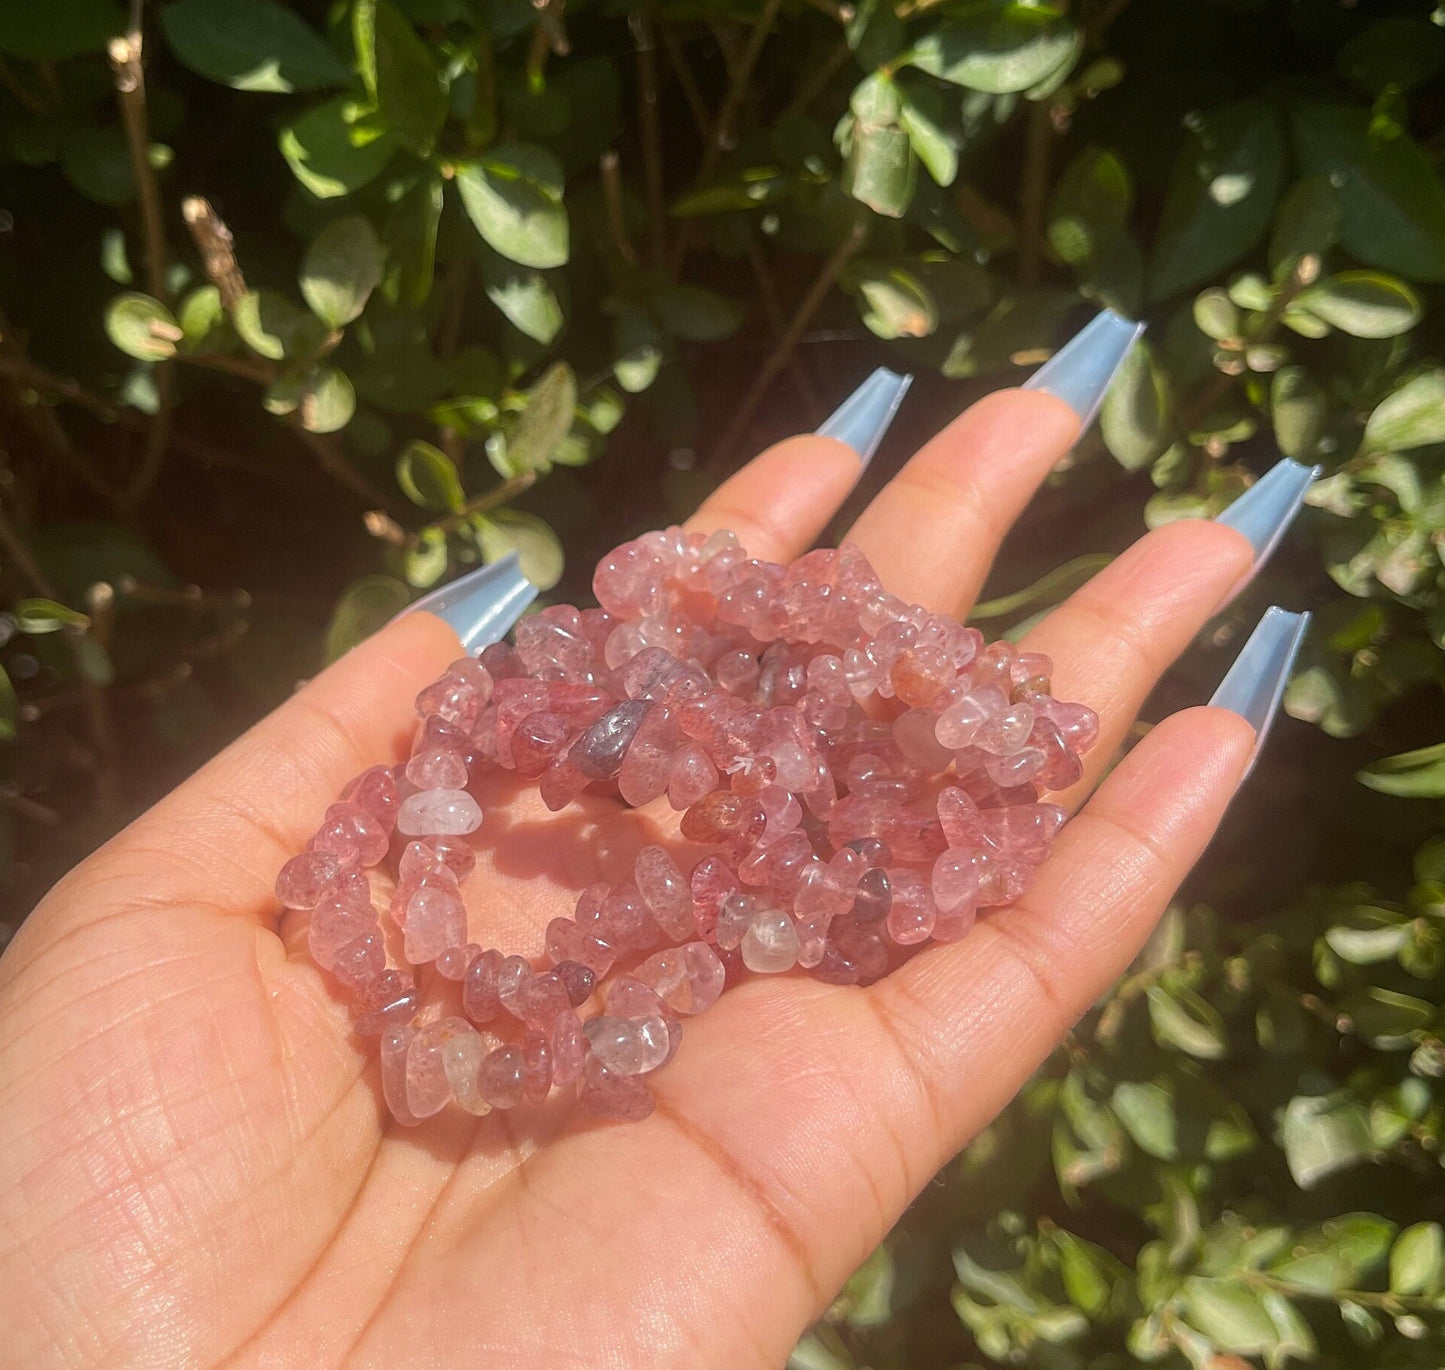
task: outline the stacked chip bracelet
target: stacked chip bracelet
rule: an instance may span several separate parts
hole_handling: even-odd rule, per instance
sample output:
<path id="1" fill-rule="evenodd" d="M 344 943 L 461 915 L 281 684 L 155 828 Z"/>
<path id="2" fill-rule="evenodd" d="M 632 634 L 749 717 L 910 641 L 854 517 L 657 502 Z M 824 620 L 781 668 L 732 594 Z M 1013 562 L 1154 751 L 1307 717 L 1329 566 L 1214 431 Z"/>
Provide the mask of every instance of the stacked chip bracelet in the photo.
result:
<path id="1" fill-rule="evenodd" d="M 1039 795 L 1073 785 L 1098 728 L 1093 711 L 1049 694 L 1051 662 L 889 594 L 857 547 L 813 551 L 786 566 L 749 559 L 732 533 L 689 534 L 675 527 L 627 542 L 601 561 L 593 581 L 600 608 L 549 607 L 518 622 L 514 640 L 457 662 L 416 698 L 421 723 L 405 766 L 369 768 L 345 789 L 305 851 L 282 867 L 275 890 L 285 908 L 310 911 L 309 952 L 352 995 L 358 1033 L 379 1035 L 384 1097 L 399 1122 L 415 1123 L 454 1101 L 473 1115 L 545 1100 L 553 1089 L 575 1085 L 582 1105 L 607 1118 L 642 1119 L 654 1105 L 644 1077 L 668 1063 L 681 1041 L 681 1019 L 709 1008 L 739 978 L 798 969 L 832 984 L 869 984 L 911 947 L 963 937 L 980 909 L 1015 901 L 1047 855 L 1065 814 Z M 476 862 L 469 838 L 484 822 L 470 779 L 496 767 L 536 780 L 546 806 L 559 811 L 584 792 L 613 795 L 630 807 L 665 801 L 681 814 L 680 836 L 709 851 L 686 872 L 662 845 L 641 850 L 628 883 L 593 886 L 545 930 L 545 966 L 470 942 L 461 887 Z M 414 972 L 423 965 L 460 986 L 461 1015 L 425 1011 Z M 395 886 L 383 926 L 366 872 L 396 853 Z M 584 1021 L 579 1012 L 601 991 L 602 1011 Z"/>

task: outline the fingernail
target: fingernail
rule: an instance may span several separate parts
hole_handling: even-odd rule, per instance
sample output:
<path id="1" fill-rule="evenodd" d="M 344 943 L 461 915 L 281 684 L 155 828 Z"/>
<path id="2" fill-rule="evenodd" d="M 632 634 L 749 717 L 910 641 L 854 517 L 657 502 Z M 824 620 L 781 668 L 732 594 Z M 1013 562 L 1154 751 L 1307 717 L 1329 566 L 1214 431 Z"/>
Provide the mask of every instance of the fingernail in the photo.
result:
<path id="1" fill-rule="evenodd" d="M 891 424 L 912 381 L 912 375 L 896 373 L 880 366 L 853 391 L 816 431 L 817 435 L 837 439 L 857 452 L 864 468 L 868 465 Z"/>
<path id="2" fill-rule="evenodd" d="M 1248 539 L 1254 551 L 1254 568 L 1259 568 L 1273 552 L 1302 507 L 1306 491 L 1323 469 L 1319 466 L 1306 466 L 1286 458 L 1277 463 L 1217 517 L 1214 521 L 1237 530 Z"/>
<path id="3" fill-rule="evenodd" d="M 1094 418 L 1115 375 L 1145 328 L 1145 324 L 1132 321 L 1111 310 L 1104 310 L 1096 316 L 1023 384 L 1024 389 L 1039 390 L 1061 399 L 1079 414 L 1081 433 Z"/>
<path id="4" fill-rule="evenodd" d="M 515 552 L 498 561 L 472 571 L 414 601 L 404 612 L 427 611 L 443 619 L 456 631 L 467 652 L 474 653 L 504 637 L 537 595 L 537 588 L 522 574 Z"/>
<path id="5" fill-rule="evenodd" d="M 1264 614 L 1209 702 L 1212 706 L 1230 710 L 1244 718 L 1256 732 L 1255 752 L 1256 756 L 1278 711 L 1298 651 L 1309 626 L 1310 614 L 1290 612 L 1273 605 Z"/>

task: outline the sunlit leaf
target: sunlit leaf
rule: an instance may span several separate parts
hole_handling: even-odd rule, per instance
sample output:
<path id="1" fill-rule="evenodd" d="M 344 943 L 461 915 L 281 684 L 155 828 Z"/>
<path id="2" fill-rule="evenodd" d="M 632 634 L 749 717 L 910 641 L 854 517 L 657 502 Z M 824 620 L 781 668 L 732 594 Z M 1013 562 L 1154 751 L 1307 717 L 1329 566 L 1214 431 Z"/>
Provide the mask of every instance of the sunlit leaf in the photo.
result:
<path id="1" fill-rule="evenodd" d="M 200 75 L 239 90 L 284 93 L 344 84 L 350 74 L 338 56 L 291 8 L 270 0 L 175 0 L 160 9 L 160 25 L 169 46 L 183 65 Z"/>
<path id="2" fill-rule="evenodd" d="M 561 577 L 564 564 L 564 553 L 560 542 L 553 530 L 537 516 L 517 510 L 503 509 L 486 516 L 477 516 L 475 524 L 478 541 L 485 559 L 490 563 L 516 551 L 522 572 L 538 589 L 544 591 L 553 587 Z"/>

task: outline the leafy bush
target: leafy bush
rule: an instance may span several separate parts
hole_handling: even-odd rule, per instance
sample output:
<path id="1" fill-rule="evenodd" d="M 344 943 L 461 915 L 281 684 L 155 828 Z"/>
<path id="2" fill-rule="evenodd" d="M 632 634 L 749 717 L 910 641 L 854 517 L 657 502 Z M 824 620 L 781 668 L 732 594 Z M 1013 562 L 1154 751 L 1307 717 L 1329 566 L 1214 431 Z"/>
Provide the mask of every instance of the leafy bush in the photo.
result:
<path id="1" fill-rule="evenodd" d="M 573 0 L 160 0 L 127 16 L 113 0 L 55 0 L 0 8 L 0 302 L 0 547 L 8 608 L 0 644 L 0 821 L 15 908 L 204 754 L 428 585 L 515 548 L 538 584 L 577 596 L 595 552 L 639 527 L 675 517 L 759 442 L 816 422 L 874 359 L 921 372 L 897 451 L 979 390 L 1016 379 L 1100 302 L 1150 319 L 1151 329 L 1088 437 L 1033 510 L 978 617 L 1013 631 L 1148 522 L 1218 511 L 1280 452 L 1325 467 L 1298 535 L 1174 677 L 1159 708 L 1203 697 L 1229 645 L 1267 598 L 1316 610 L 1318 625 L 1287 706 L 1326 734 L 1284 726 L 1243 804 L 1278 824 L 1236 823 L 1141 963 L 874 1258 L 798 1352 L 798 1365 L 1188 1363 L 1225 1370 L 1241 1357 L 1387 1366 L 1440 1362 L 1440 844 L 1425 842 L 1445 790 L 1438 698 L 1445 676 L 1445 386 L 1435 305 L 1445 273 L 1445 194 L 1439 176 L 1445 33 L 1427 5 L 1320 0 L 712 0 Z"/>

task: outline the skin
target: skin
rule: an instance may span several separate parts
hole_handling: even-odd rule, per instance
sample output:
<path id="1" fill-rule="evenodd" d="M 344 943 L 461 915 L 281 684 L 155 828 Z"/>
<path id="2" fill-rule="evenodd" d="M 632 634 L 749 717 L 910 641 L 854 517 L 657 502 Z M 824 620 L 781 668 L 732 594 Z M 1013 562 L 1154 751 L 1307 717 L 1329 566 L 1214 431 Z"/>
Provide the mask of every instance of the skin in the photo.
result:
<path id="1" fill-rule="evenodd" d="M 271 883 L 352 774 L 406 754 L 414 695 L 460 653 L 452 631 L 425 613 L 402 619 L 339 661 L 61 881 L 26 922 L 0 963 L 0 1366 L 233 1366 L 773 1367 L 942 1164 L 997 1113 L 1070 1026 L 1125 968 L 1214 831 L 1248 764 L 1254 736 L 1235 714 L 1199 707 L 1164 720 L 1098 785 L 1099 777 L 1155 680 L 1227 598 L 1250 564 L 1248 545 L 1230 529 L 1186 521 L 1150 533 L 1036 627 L 1024 645 L 1054 657 L 1056 694 L 1092 705 L 1104 726 L 1052 857 L 1019 905 L 991 912 L 962 943 L 930 948 L 866 991 L 792 976 L 747 981 L 688 1027 L 681 1055 L 655 1078 L 658 1111 L 641 1124 L 602 1125 L 565 1102 L 476 1120 L 452 1108 L 411 1130 L 390 1121 L 381 1102 L 374 1044 L 350 1036 L 345 1004 L 305 956 L 305 915 L 279 915 Z M 861 516 L 852 534 L 894 592 L 950 613 L 966 612 L 1007 529 L 1077 434 L 1073 411 L 1040 392 L 1003 391 L 978 403 L 922 448 Z M 528 783 L 502 773 L 478 787 L 487 819 L 468 893 L 474 939 L 509 950 L 537 951 L 542 928 L 595 879 L 624 879 L 638 846 L 671 835 L 674 816 L 592 800 L 549 815 Z M 772 447 L 717 490 L 691 526 L 734 528 L 754 555 L 785 560 L 806 550 L 858 478 L 857 456 L 831 439 L 799 437 Z"/>

